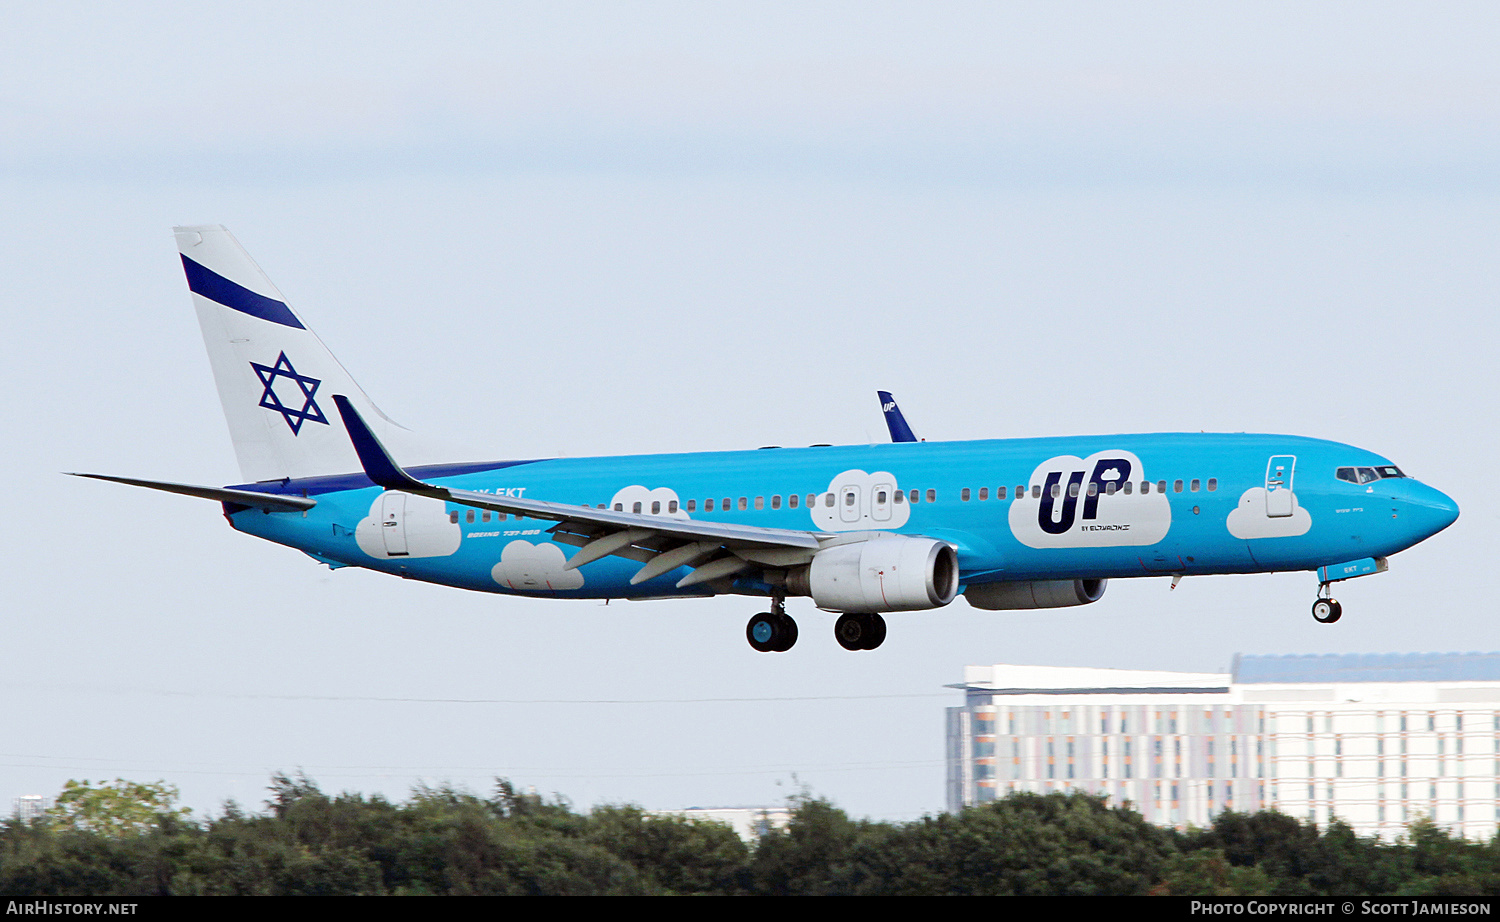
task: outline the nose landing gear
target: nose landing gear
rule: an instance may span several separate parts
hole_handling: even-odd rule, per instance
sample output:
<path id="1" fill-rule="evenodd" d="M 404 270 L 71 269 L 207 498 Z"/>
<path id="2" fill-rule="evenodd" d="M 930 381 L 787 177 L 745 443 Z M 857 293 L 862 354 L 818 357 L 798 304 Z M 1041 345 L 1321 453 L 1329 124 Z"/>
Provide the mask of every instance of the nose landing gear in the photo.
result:
<path id="1" fill-rule="evenodd" d="M 1312 615 L 1318 623 L 1331 624 L 1336 622 L 1342 617 L 1342 605 L 1332 598 L 1328 583 L 1319 583 L 1318 596 L 1312 606 Z"/>

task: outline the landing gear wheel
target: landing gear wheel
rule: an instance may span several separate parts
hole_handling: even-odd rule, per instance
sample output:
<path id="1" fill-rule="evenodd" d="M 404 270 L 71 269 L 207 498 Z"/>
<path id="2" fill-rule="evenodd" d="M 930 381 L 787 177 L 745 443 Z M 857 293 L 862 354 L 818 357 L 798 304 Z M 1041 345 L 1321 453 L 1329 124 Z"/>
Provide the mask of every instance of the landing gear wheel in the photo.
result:
<path id="1" fill-rule="evenodd" d="M 790 617 L 782 613 L 778 618 L 780 639 L 773 652 L 787 652 L 796 643 L 799 633 L 797 623 Z"/>
<path id="2" fill-rule="evenodd" d="M 845 613 L 836 621 L 834 629 L 836 640 L 844 649 L 852 651 L 876 649 L 886 637 L 886 623 L 879 614 L 849 614 Z"/>
<path id="3" fill-rule="evenodd" d="M 1342 616 L 1342 608 L 1339 602 L 1330 598 L 1319 598 L 1312 604 L 1312 615 L 1318 623 L 1331 624 L 1337 622 Z"/>
<path id="4" fill-rule="evenodd" d="M 798 637 L 798 629 L 794 620 L 783 614 L 767 612 L 755 615 L 748 623 L 746 631 L 747 639 L 752 648 L 759 652 L 786 652 L 794 645 Z"/>
<path id="5" fill-rule="evenodd" d="M 840 646 L 849 651 L 857 651 L 862 649 L 867 629 L 860 615 L 844 614 L 837 619 L 834 628 L 834 632 L 836 639 Z"/>

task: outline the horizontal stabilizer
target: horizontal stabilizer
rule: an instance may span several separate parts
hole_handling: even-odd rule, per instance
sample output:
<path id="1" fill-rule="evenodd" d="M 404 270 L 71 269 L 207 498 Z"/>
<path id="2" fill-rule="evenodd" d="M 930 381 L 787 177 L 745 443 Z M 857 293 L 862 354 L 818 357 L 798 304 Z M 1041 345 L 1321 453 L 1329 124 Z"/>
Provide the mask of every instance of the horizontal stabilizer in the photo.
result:
<path id="1" fill-rule="evenodd" d="M 253 491 L 180 484 L 95 474 L 67 472 L 69 475 L 142 487 L 167 492 L 264 509 L 269 512 L 303 512 L 316 506 L 316 501 L 305 497 L 261 493 Z"/>

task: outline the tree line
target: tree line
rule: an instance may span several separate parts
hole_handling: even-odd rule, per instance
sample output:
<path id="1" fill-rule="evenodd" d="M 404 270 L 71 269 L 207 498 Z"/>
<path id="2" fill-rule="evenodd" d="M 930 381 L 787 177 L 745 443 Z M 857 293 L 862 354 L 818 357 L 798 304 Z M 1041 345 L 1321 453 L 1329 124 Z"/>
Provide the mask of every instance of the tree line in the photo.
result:
<path id="1" fill-rule="evenodd" d="M 1084 793 L 1014 794 L 992 803 L 901 824 L 855 819 L 824 799 L 795 797 L 789 825 L 746 844 L 724 823 L 650 814 L 635 806 L 602 806 L 580 813 L 564 801 L 519 793 L 502 778 L 488 797 L 446 787 L 417 789 L 402 803 L 347 792 L 331 797 L 305 776 L 276 775 L 264 811 L 250 814 L 231 801 L 217 818 L 197 820 L 175 804 L 176 791 L 166 784 L 69 782 L 46 817 L 0 822 L 0 894 L 11 896 L 288 895 L 653 895 L 1180 895 L 1185 896 L 1500 895 L 1500 839 L 1474 843 L 1420 820 L 1395 844 L 1361 837 L 1340 821 L 1322 828 L 1275 812 L 1219 814 L 1209 828 L 1183 832 L 1151 825 L 1133 810 Z"/>

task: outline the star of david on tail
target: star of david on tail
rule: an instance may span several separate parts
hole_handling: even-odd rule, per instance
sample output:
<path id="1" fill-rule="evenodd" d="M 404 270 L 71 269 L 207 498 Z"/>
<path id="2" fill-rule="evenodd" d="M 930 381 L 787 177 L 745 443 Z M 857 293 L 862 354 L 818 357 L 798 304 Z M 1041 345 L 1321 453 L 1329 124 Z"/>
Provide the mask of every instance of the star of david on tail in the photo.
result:
<path id="1" fill-rule="evenodd" d="M 280 412 L 295 436 L 299 434 L 302 423 L 308 421 L 329 425 L 328 421 L 314 400 L 314 396 L 321 383 L 320 379 L 298 374 L 283 350 L 279 356 L 275 365 L 270 367 L 250 362 L 265 387 L 258 406 Z M 283 403 L 273 387 L 277 378 L 286 378 L 296 382 L 302 393 L 303 404 L 300 410 Z"/>

